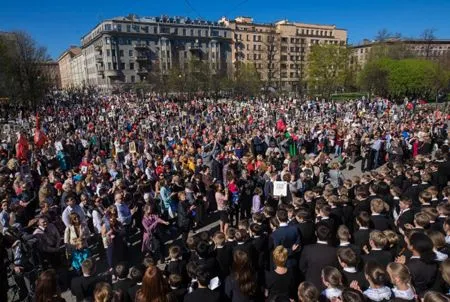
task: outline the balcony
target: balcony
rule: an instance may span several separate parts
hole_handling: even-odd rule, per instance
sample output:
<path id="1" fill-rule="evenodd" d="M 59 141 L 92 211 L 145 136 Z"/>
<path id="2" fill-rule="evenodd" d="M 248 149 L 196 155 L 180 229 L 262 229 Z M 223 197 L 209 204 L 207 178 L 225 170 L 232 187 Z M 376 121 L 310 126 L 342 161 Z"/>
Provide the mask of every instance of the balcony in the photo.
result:
<path id="1" fill-rule="evenodd" d="M 147 45 L 143 43 L 136 43 L 134 46 L 135 49 L 139 51 L 145 50 L 149 48 L 148 45 Z"/>
<path id="2" fill-rule="evenodd" d="M 144 55 L 137 55 L 136 60 L 139 61 L 148 61 L 148 56 Z"/>
<path id="3" fill-rule="evenodd" d="M 106 70 L 105 72 L 105 76 L 110 77 L 118 77 L 119 75 L 119 71 L 117 70 Z"/>
<path id="4" fill-rule="evenodd" d="M 202 49 L 200 44 L 199 43 L 195 43 L 193 44 L 189 47 L 189 50 L 192 52 L 202 52 Z"/>
<path id="5" fill-rule="evenodd" d="M 148 70 L 145 68 L 140 68 L 137 72 L 138 75 L 146 75 L 148 74 Z"/>
<path id="6" fill-rule="evenodd" d="M 103 62 L 103 56 L 101 55 L 95 55 L 95 59 L 97 63 Z"/>
<path id="7" fill-rule="evenodd" d="M 102 45 L 100 44 L 97 45 L 96 46 L 95 44 L 94 49 L 98 51 L 102 50 Z"/>

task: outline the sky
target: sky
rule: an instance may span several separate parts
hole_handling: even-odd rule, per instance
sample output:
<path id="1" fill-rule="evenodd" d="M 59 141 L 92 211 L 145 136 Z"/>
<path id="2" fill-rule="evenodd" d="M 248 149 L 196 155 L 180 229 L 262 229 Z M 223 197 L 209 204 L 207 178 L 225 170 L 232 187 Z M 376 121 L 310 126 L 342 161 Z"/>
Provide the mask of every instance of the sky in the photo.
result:
<path id="1" fill-rule="evenodd" d="M 41 45 L 47 47 L 50 56 L 55 59 L 71 45 L 79 45 L 81 37 L 102 20 L 118 16 L 125 16 L 131 13 L 141 16 L 161 16 L 159 15 L 197 17 L 209 20 L 217 20 L 222 17 L 251 16 L 257 22 L 269 23 L 285 19 L 290 21 L 320 24 L 334 24 L 339 28 L 348 29 L 349 44 L 358 44 L 365 38 L 373 39 L 379 30 L 385 28 L 394 33 L 399 33 L 407 37 L 419 37 L 424 29 L 434 29 L 437 37 L 443 39 L 450 39 L 450 0 L 307 0 L 209 0 L 171 0 L 167 1 L 153 0 L 77 0 L 73 1 L 59 0 L 0 0 L 0 31 L 22 30 L 27 32 Z"/>

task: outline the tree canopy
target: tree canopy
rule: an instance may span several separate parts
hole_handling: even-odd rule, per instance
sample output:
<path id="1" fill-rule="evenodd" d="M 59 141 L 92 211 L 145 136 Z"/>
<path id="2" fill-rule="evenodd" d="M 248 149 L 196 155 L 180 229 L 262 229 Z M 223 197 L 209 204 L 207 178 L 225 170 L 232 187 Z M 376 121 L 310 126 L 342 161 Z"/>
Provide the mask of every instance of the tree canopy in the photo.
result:
<path id="1" fill-rule="evenodd" d="M 387 58 L 379 58 L 368 62 L 359 75 L 359 83 L 362 88 L 379 95 L 394 97 L 402 97 L 404 96 L 429 98 L 434 96 L 442 89 L 448 87 L 449 81 L 449 72 L 444 70 L 435 62 L 422 59 L 413 59 L 411 58 L 399 60 L 395 60 Z"/>
<path id="2" fill-rule="evenodd" d="M 42 66 L 42 63 L 49 61 L 49 57 L 46 48 L 38 46 L 31 36 L 23 32 L 16 32 L 0 36 L 0 64 L 1 68 L 0 75 L 0 94 L 11 98 L 17 104 L 30 107 L 36 104 L 45 94 L 50 85 L 50 76 Z"/>
<path id="3" fill-rule="evenodd" d="M 308 77 L 308 84 L 311 90 L 315 91 L 315 92 L 329 97 L 333 93 L 344 85 L 346 78 L 346 72 L 348 71 L 349 51 L 346 47 L 335 45 L 326 45 L 318 44 L 313 46 L 312 45 L 310 56 L 309 54 Z"/>

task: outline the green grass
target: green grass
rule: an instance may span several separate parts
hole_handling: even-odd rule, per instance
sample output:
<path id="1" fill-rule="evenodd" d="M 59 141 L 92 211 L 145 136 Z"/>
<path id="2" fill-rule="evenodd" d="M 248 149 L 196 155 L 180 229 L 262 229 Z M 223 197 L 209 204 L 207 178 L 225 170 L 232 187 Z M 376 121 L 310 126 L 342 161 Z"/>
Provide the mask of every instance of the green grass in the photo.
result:
<path id="1" fill-rule="evenodd" d="M 354 99 L 362 98 L 362 96 L 367 96 L 367 93 L 352 92 L 350 93 L 343 93 L 335 94 L 331 95 L 331 99 L 337 101 L 347 100 Z"/>

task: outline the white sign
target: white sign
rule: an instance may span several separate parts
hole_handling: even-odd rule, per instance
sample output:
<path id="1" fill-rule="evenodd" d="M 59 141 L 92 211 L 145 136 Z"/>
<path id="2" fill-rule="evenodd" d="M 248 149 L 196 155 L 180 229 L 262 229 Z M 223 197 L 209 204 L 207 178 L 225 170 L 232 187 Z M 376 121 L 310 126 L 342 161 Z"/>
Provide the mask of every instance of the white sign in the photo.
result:
<path id="1" fill-rule="evenodd" d="M 276 196 L 280 196 L 284 197 L 287 196 L 287 189 L 288 183 L 284 181 L 275 181 L 274 184 L 274 190 L 273 195 Z"/>

